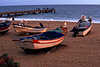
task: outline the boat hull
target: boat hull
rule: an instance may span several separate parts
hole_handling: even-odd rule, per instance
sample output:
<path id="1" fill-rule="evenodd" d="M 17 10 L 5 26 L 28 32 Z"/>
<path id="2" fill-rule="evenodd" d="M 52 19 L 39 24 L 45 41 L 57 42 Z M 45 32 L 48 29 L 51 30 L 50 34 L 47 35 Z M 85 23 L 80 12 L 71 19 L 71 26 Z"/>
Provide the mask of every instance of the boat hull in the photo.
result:
<path id="1" fill-rule="evenodd" d="M 0 23 L 0 33 L 4 33 L 8 32 L 11 22 L 2 22 L 4 23 Z"/>
<path id="2" fill-rule="evenodd" d="M 21 27 L 16 27 L 15 30 L 17 33 L 40 33 L 48 31 L 47 30 L 47 28 L 42 28 L 36 29 L 38 28 L 33 28 Z"/>
<path id="3" fill-rule="evenodd" d="M 93 25 L 92 24 L 89 28 L 81 32 L 79 32 L 79 35 L 86 36 L 92 29 Z"/>
<path id="4" fill-rule="evenodd" d="M 32 40 L 25 42 L 18 42 L 19 47 L 23 49 L 29 49 L 36 50 L 49 48 L 54 47 L 62 43 L 64 39 L 64 35 L 63 37 L 58 38 L 60 39 L 48 40 L 38 40 L 38 43 L 35 43 L 34 40 Z"/>
<path id="5" fill-rule="evenodd" d="M 40 49 L 52 47 L 56 46 L 63 42 L 64 38 L 65 37 L 61 37 L 61 38 L 53 40 L 39 40 L 38 43 L 34 43 L 33 41 L 33 49 Z"/>
<path id="6" fill-rule="evenodd" d="M 1 30 L 0 31 L 1 35 L 3 33 L 5 33 L 9 31 L 8 27 L 7 29 Z"/>

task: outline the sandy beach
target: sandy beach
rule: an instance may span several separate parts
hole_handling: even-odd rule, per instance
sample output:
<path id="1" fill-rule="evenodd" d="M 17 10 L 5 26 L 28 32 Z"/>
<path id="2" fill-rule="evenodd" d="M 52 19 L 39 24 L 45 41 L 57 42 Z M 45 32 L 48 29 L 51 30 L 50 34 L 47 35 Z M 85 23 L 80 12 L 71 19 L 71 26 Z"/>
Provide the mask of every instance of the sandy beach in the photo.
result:
<path id="1" fill-rule="evenodd" d="M 72 34 L 73 33 L 69 32 L 75 24 L 75 23 L 71 22 L 73 23 L 67 22 L 68 33 L 67 34 L 65 37 L 65 38 L 62 44 L 66 45 L 64 46 L 63 46 L 55 50 L 56 49 L 50 50 L 50 51 L 46 53 L 36 54 L 25 54 L 22 49 L 18 48 L 18 45 L 17 47 L 16 42 L 12 41 L 13 39 L 18 37 L 22 37 L 23 36 L 19 36 L 14 30 L 12 26 L 10 28 L 9 32 L 4 35 L 0 35 L 0 55 L 2 55 L 4 53 L 8 53 L 10 57 L 11 55 L 15 60 L 16 61 L 20 63 L 20 67 L 100 67 L 100 24 L 96 24 L 96 23 L 93 24 L 93 28 L 92 30 L 87 36 L 83 37 L 78 37 L 74 38 L 73 39 Z M 44 26 L 48 27 L 50 29 L 48 30 L 55 29 L 57 27 L 58 27 L 64 24 L 64 22 L 56 21 L 29 21 L 25 21 L 25 23 L 33 26 L 39 25 L 40 22 L 44 24 Z M 20 21 L 17 21 L 13 23 L 17 23 Z"/>

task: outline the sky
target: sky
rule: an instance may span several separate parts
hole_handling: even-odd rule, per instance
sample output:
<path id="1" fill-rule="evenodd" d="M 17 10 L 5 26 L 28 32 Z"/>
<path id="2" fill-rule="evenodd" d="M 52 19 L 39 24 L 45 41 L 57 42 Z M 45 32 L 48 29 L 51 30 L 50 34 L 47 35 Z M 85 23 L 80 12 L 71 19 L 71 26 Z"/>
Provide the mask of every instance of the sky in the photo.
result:
<path id="1" fill-rule="evenodd" d="M 0 0 L 0 6 L 13 5 L 43 5 L 47 4 L 45 5 L 50 4 L 56 4 L 54 5 L 59 4 L 96 4 L 100 5 L 100 0 Z"/>

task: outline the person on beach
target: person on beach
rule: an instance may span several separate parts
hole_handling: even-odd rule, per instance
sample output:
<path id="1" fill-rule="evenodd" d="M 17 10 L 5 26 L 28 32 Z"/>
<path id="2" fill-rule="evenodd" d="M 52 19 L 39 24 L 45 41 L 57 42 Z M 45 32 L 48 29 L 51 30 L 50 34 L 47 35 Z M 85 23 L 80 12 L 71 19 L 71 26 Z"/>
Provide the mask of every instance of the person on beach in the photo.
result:
<path id="1" fill-rule="evenodd" d="M 91 25 L 92 22 L 92 17 L 88 17 L 88 21 L 89 21 Z"/>
<path id="2" fill-rule="evenodd" d="M 40 24 L 40 27 L 43 28 L 44 28 L 44 26 L 41 22 Z"/>
<path id="3" fill-rule="evenodd" d="M 81 17 L 77 24 L 72 30 L 73 31 L 78 31 L 80 26 L 84 23 L 82 22 L 86 22 L 86 16 L 81 16 Z"/>
<path id="4" fill-rule="evenodd" d="M 60 32 L 64 34 L 65 36 L 68 31 L 67 27 L 67 23 L 65 22 L 64 21 L 64 26 L 60 26 L 61 31 Z"/>
<path id="5" fill-rule="evenodd" d="M 78 22 L 77 25 L 79 26 L 80 23 L 85 22 L 86 22 L 86 16 L 82 15 L 84 16 L 81 16 L 81 18 Z"/>
<path id="6" fill-rule="evenodd" d="M 65 20 L 64 25 L 64 27 L 67 27 L 67 24 Z"/>
<path id="7" fill-rule="evenodd" d="M 14 19 L 16 18 L 12 17 L 12 21 L 16 20 Z"/>

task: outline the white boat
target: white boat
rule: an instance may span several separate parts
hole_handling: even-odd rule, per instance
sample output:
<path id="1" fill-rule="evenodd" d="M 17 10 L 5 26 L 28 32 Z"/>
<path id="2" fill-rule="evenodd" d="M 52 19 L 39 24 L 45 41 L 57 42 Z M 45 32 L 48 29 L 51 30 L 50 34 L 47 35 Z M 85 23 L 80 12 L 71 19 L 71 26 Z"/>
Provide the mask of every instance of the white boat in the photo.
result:
<path id="1" fill-rule="evenodd" d="M 35 27 L 29 26 L 22 24 L 14 24 L 14 28 L 17 33 L 42 33 L 47 31 L 47 28 L 45 27 L 37 26 Z"/>
<path id="2" fill-rule="evenodd" d="M 84 22 L 83 21 L 81 25 L 80 23 L 78 27 L 75 26 L 71 31 L 72 33 L 73 31 L 73 36 L 80 35 L 85 36 L 92 30 L 93 24 L 91 22 L 87 21 Z"/>

